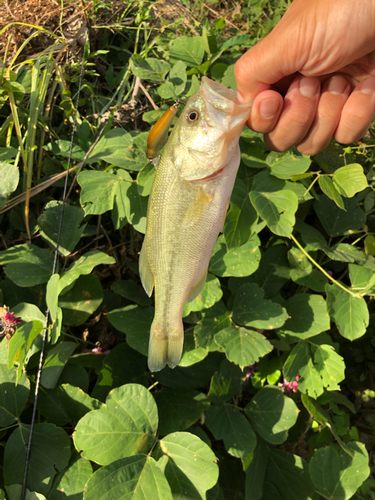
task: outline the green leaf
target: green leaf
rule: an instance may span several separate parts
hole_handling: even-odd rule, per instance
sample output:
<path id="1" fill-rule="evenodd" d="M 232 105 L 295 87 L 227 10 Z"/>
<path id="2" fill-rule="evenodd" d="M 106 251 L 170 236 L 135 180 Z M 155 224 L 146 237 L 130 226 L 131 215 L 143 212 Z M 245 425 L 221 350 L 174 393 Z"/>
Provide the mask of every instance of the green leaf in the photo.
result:
<path id="1" fill-rule="evenodd" d="M 208 354 L 209 350 L 203 347 L 197 347 L 195 341 L 194 337 L 193 326 L 192 326 L 185 330 L 184 335 L 184 340 L 183 351 L 181 359 L 179 365 L 181 367 L 188 367 L 197 363 L 203 360 Z"/>
<path id="2" fill-rule="evenodd" d="M 85 486 L 93 472 L 92 467 L 89 461 L 81 457 L 77 454 L 64 471 L 58 475 L 54 483 L 54 485 L 48 497 L 48 500 L 62 500 L 66 498 L 70 500 L 82 500 Z"/>
<path id="3" fill-rule="evenodd" d="M 292 350 L 285 363 L 283 371 L 285 377 L 288 382 L 294 381 L 297 375 L 299 375 L 298 388 L 301 392 L 315 398 L 323 394 L 325 387 L 329 390 L 341 389 L 338 384 L 345 378 L 345 364 L 343 358 L 337 354 L 332 346 L 326 345 L 312 345 L 305 341 L 300 341 Z"/>
<path id="4" fill-rule="evenodd" d="M 273 348 L 272 344 L 261 334 L 244 328 L 228 327 L 221 331 L 215 335 L 215 341 L 224 348 L 227 358 L 231 361 L 239 365 L 242 369 L 247 366 L 255 363 L 261 357 L 270 352 Z"/>
<path id="5" fill-rule="evenodd" d="M 78 177 L 78 182 L 81 187 L 81 192 L 80 201 L 86 215 L 93 214 L 101 214 L 113 209 L 116 184 L 122 181 L 116 176 L 108 172 L 92 171 L 82 171 Z"/>
<path id="6" fill-rule="evenodd" d="M 17 384 L 17 372 L 13 368 L 9 369 L 7 365 L 8 350 L 4 339 L 0 344 L 0 427 L 6 427 L 12 425 L 20 416 L 23 411 L 28 400 L 30 389 L 30 383 L 24 374 L 22 374 Z"/>
<path id="7" fill-rule="evenodd" d="M 371 290 L 375 285 L 375 273 L 371 270 L 367 268 L 360 265 L 353 264 L 349 264 L 349 272 L 350 280 L 352 285 L 352 289 L 353 289 L 361 293 L 365 293 Z"/>
<path id="8" fill-rule="evenodd" d="M 37 491 L 43 494 L 47 494 L 51 487 L 53 479 L 58 471 L 63 470 L 68 464 L 71 451 L 71 443 L 68 434 L 62 429 L 48 423 L 36 423 L 34 429 L 33 438 L 30 457 L 27 486 L 30 491 Z M 23 425 L 15 429 L 6 443 L 4 455 L 4 485 L 22 484 L 24 473 L 26 454 L 26 449 L 24 444 L 28 442 L 30 431 L 30 425 L 21 424 Z"/>
<path id="9" fill-rule="evenodd" d="M 198 421 L 198 420 L 209 404 L 205 395 L 194 390 L 165 388 L 155 394 L 155 400 L 158 406 L 159 422 L 158 434 L 165 435 L 172 432 L 184 430 Z"/>
<path id="10" fill-rule="evenodd" d="M 364 335 L 369 324 L 369 313 L 365 298 L 354 297 L 334 284 L 331 285 L 327 284 L 326 287 L 328 311 L 332 319 L 336 323 L 339 333 L 344 337 L 352 341 Z"/>
<path id="11" fill-rule="evenodd" d="M 44 325 L 39 321 L 33 321 L 21 325 L 13 336 L 9 342 L 8 364 L 8 368 L 12 368 L 15 361 L 18 363 L 17 383 L 21 376 L 26 357 L 31 348 L 34 341 L 44 328 Z"/>
<path id="12" fill-rule="evenodd" d="M 45 145 L 43 148 L 45 151 L 50 152 L 56 155 L 62 156 L 64 158 L 69 158 L 70 156 L 71 141 L 60 139 L 57 140 Z M 71 159 L 78 162 L 82 162 L 85 156 L 86 152 L 77 144 L 73 144 Z"/>
<path id="13" fill-rule="evenodd" d="M 351 164 L 340 168 L 335 171 L 333 177 L 333 183 L 335 187 L 341 195 L 348 198 L 352 198 L 356 193 L 362 191 L 368 187 L 368 183 L 365 175 L 363 171 L 363 167 L 359 164 Z"/>
<path id="14" fill-rule="evenodd" d="M 230 314 L 227 310 L 223 302 L 219 302 L 205 312 L 202 318 L 194 329 L 194 339 L 198 348 L 207 348 L 211 351 L 218 350 L 218 346 L 214 339 L 215 334 L 219 332 L 225 328 L 229 327 L 233 324 L 230 318 Z"/>
<path id="15" fill-rule="evenodd" d="M 264 495 L 261 499 L 274 500 L 278 499 L 283 500 L 309 500 L 316 497 L 314 495 L 314 487 L 309 475 L 309 466 L 306 461 L 297 456 L 275 448 L 270 448 L 268 455 L 268 462 L 264 486 Z"/>
<path id="16" fill-rule="evenodd" d="M 187 316 L 192 311 L 200 311 L 203 309 L 207 309 L 211 307 L 220 300 L 223 294 L 220 283 L 219 279 L 212 275 L 208 273 L 206 282 L 202 290 L 196 298 L 191 302 L 187 302 L 184 307 L 183 313 L 183 317 Z"/>
<path id="17" fill-rule="evenodd" d="M 261 172 L 254 177 L 252 189 L 250 193 L 250 199 L 254 207 L 258 213 L 266 222 L 271 231 L 280 236 L 289 236 L 292 232 L 295 222 L 295 213 L 298 207 L 298 199 L 295 193 L 284 188 L 285 182 L 271 176 L 266 172 Z"/>
<path id="18" fill-rule="evenodd" d="M 222 405 L 212 405 L 206 413 L 206 418 L 205 422 L 207 426 L 213 434 L 216 439 L 223 439 L 225 447 L 229 454 L 236 457 L 245 459 L 253 452 L 256 446 L 256 436 L 249 422 L 241 412 L 226 403 Z"/>
<path id="19" fill-rule="evenodd" d="M 263 440 L 258 440 L 257 446 L 253 455 L 252 461 L 246 470 L 246 500 L 261 500 L 263 493 L 263 485 L 267 469 L 269 450 Z"/>
<path id="20" fill-rule="evenodd" d="M 360 229 L 366 221 L 365 215 L 358 202 L 355 198 L 354 199 L 344 199 L 345 211 L 341 209 L 331 200 L 324 196 L 319 196 L 314 203 L 314 208 L 319 219 L 329 236 L 333 237 L 345 234 L 346 231 Z"/>
<path id="21" fill-rule="evenodd" d="M 103 403 L 91 397 L 83 391 L 80 387 L 76 387 L 69 384 L 63 384 L 59 387 L 58 396 L 66 412 L 72 421 L 77 422 L 85 415 L 92 410 L 97 410 L 102 407 Z"/>
<path id="22" fill-rule="evenodd" d="M 62 276 L 58 284 L 59 294 L 63 293 L 65 289 L 72 285 L 81 275 L 87 275 L 91 273 L 94 267 L 98 265 L 103 264 L 107 265 L 115 263 L 115 259 L 102 252 L 94 250 L 88 252 L 82 256 L 76 261 L 72 263 Z"/>
<path id="23" fill-rule="evenodd" d="M 80 276 L 75 282 L 73 287 L 60 296 L 59 305 L 63 311 L 64 323 L 68 325 L 75 326 L 83 324 L 100 305 L 103 299 L 103 290 L 98 276 L 92 274 L 85 276 Z"/>
<path id="24" fill-rule="evenodd" d="M 85 215 L 82 209 L 66 204 L 65 203 L 63 222 L 60 235 L 59 246 L 59 254 L 66 256 L 72 252 L 79 241 L 86 226 L 86 223 L 81 227 L 79 227 Z M 57 241 L 60 229 L 59 227 L 62 207 L 61 202 L 51 201 L 46 206 L 44 212 L 38 217 L 38 224 L 40 228 L 40 233 L 43 239 L 49 243 L 52 249 L 56 250 Z"/>
<path id="25" fill-rule="evenodd" d="M 8 495 L 8 500 L 18 500 L 21 498 L 22 492 L 22 485 L 20 484 L 16 484 L 12 485 L 6 486 L 6 490 Z M 28 489 L 26 487 L 26 493 L 25 500 L 46 500 L 45 496 L 41 494 L 36 492 L 32 492 Z M 0 492 L 0 498 L 5 500 L 5 495 L 3 498 L 1 495 L 1 489 Z"/>
<path id="26" fill-rule="evenodd" d="M 119 182 L 115 185 L 114 192 L 114 202 L 113 209 L 111 212 L 111 218 L 113 223 L 116 230 L 122 229 L 126 224 L 128 222 L 127 218 L 130 212 L 130 202 L 127 196 L 127 192 L 133 181 L 130 175 L 127 171 L 120 169 L 116 172 L 117 176 L 126 182 Z"/>
<path id="27" fill-rule="evenodd" d="M 233 89 L 233 90 L 237 90 L 236 77 L 235 79 L 234 68 L 234 64 L 232 64 L 227 67 L 221 80 L 221 83 L 227 87 Z"/>
<path id="28" fill-rule="evenodd" d="M 134 54 L 131 59 L 131 69 L 134 75 L 139 77 L 142 79 L 151 81 L 156 82 L 163 82 L 166 74 L 170 69 L 169 63 L 163 60 L 152 58 L 148 58 L 144 59 L 141 55 Z"/>
<path id="29" fill-rule="evenodd" d="M 23 244 L 14 246 L 6 250 L 0 251 L 0 265 L 5 265 L 4 271 L 7 277 L 20 287 L 31 287 L 48 281 L 51 275 L 53 264 L 53 256 L 51 252 L 46 249 L 41 248 L 31 244 Z"/>
<path id="30" fill-rule="evenodd" d="M 142 306 L 148 306 L 152 304 L 152 299 L 149 298 L 142 287 L 138 283 L 133 280 L 119 280 L 112 283 L 111 288 L 112 291 L 131 301 L 136 303 Z"/>
<path id="31" fill-rule="evenodd" d="M 233 307 L 233 321 L 238 324 L 250 327 L 270 330 L 282 327 L 289 316 L 287 311 L 277 303 L 264 299 L 264 293 L 255 283 L 245 283 L 235 292 Z"/>
<path id="32" fill-rule="evenodd" d="M 323 176 L 319 176 L 319 185 L 322 191 L 332 200 L 333 200 L 340 209 L 345 210 L 345 207 L 344 202 L 340 194 L 336 189 L 331 178 L 327 175 L 321 175 Z"/>
<path id="33" fill-rule="evenodd" d="M 129 213 L 127 216 L 129 221 L 138 232 L 145 234 L 146 230 L 146 226 L 147 210 L 148 199 L 140 195 L 137 186 L 136 182 L 133 182 L 127 191 L 127 196 L 129 200 L 130 206 Z"/>
<path id="34" fill-rule="evenodd" d="M 60 278 L 59 274 L 53 274 L 47 284 L 46 293 L 46 300 L 47 306 L 49 310 L 52 323 L 51 339 L 51 343 L 54 344 L 59 338 L 61 333 L 62 321 L 62 311 L 60 307 L 58 307 L 58 296 L 59 290 L 58 285 Z M 45 318 L 44 321 L 45 324 Z"/>
<path id="35" fill-rule="evenodd" d="M 153 164 L 150 162 L 146 164 L 138 174 L 137 179 L 137 185 L 138 191 L 141 196 L 147 196 L 150 194 L 155 175 L 156 170 Z"/>
<path id="36" fill-rule="evenodd" d="M 288 341 L 291 342 L 312 337 L 330 329 L 330 319 L 327 310 L 327 305 L 322 295 L 296 294 L 287 301 L 285 306 L 290 317 L 281 328 L 277 334 L 280 335 Z"/>
<path id="37" fill-rule="evenodd" d="M 246 243 L 238 247 L 228 251 L 224 241 L 224 235 L 221 235 L 216 242 L 209 265 L 209 271 L 214 274 L 220 277 L 235 276 L 239 277 L 248 276 L 258 269 L 260 258 L 260 251 L 259 249 L 260 241 L 257 235 L 253 235 Z"/>
<path id="38" fill-rule="evenodd" d="M 240 140 L 241 150 L 241 159 L 244 164 L 250 168 L 263 169 L 267 166 L 266 162 L 267 156 L 265 149 L 243 139 Z"/>
<path id="39" fill-rule="evenodd" d="M 0 163 L 0 177 L 1 181 L 0 188 L 0 208 L 4 206 L 9 197 L 16 189 L 18 185 L 19 181 L 19 169 L 15 166 L 8 163 Z"/>
<path id="40" fill-rule="evenodd" d="M 138 145 L 138 140 L 144 137 L 143 132 L 135 136 L 121 128 L 117 128 L 108 131 L 99 141 L 93 150 L 89 157 L 89 163 L 94 163 L 103 160 L 110 164 L 132 171 L 140 171 L 149 161 L 146 156 L 145 151 L 145 145 Z M 85 170 L 84 174 L 91 173 L 91 172 Z M 92 172 L 94 175 L 99 172 Z M 105 172 L 100 172 L 104 174 Z"/>
<path id="41" fill-rule="evenodd" d="M 284 285 L 289 280 L 290 270 L 287 255 L 287 248 L 284 246 L 278 245 L 269 247 L 262 255 L 259 267 L 246 281 L 257 284 L 263 291 L 266 298 L 269 298 L 276 294 Z M 229 286 L 234 293 L 240 286 L 241 282 L 235 278 L 231 278 L 229 281 Z"/>
<path id="42" fill-rule="evenodd" d="M 146 386 L 149 385 L 147 364 L 145 356 L 134 350 L 127 344 L 123 343 L 115 346 L 105 358 L 94 388 L 91 396 L 98 399 L 103 402 L 111 389 L 115 388 L 127 383 L 139 383 Z"/>
<path id="43" fill-rule="evenodd" d="M 222 400 L 227 401 L 242 390 L 247 375 L 242 371 L 240 367 L 231 362 L 226 358 L 221 364 L 220 371 L 215 373 L 212 377 L 208 396 L 214 401 L 217 401 L 217 396 L 220 396 L 220 403 Z"/>
<path id="44" fill-rule="evenodd" d="M 250 236 L 253 232 L 258 221 L 258 216 L 250 201 L 249 193 L 244 183 L 237 177 L 231 197 L 230 206 L 229 210 L 226 216 L 223 233 L 228 250 L 238 247 L 242 245 L 249 240 Z"/>
<path id="45" fill-rule="evenodd" d="M 70 356 L 78 345 L 74 342 L 62 342 L 48 351 L 43 367 L 42 372 L 41 382 L 44 387 L 48 389 L 52 389 L 55 387 L 58 380 Z"/>
<path id="46" fill-rule="evenodd" d="M 337 450 L 332 446 L 320 449 L 315 452 L 309 464 L 309 469 L 311 478 L 317 490 L 324 498 L 332 500 L 349 500 L 368 476 L 370 472 L 368 465 L 368 454 L 364 444 L 357 442 L 351 442 L 346 445 L 354 456 L 352 457 L 342 450 Z"/>
<path id="47" fill-rule="evenodd" d="M 291 150 L 284 152 L 272 152 L 268 154 L 266 161 L 270 168 L 271 174 L 280 179 L 288 179 L 295 175 L 305 173 L 308 169 L 311 163 L 310 157 L 302 154 L 295 150 Z"/>
<path id="48" fill-rule="evenodd" d="M 202 63 L 204 55 L 204 46 L 203 42 L 202 37 L 198 36 L 192 37 L 183 36 L 179 36 L 171 41 L 170 46 L 170 59 L 172 63 L 177 63 L 175 62 L 181 61 L 189 67 L 194 67 L 199 65 Z"/>
<path id="49" fill-rule="evenodd" d="M 110 311 L 107 316 L 111 324 L 118 330 L 126 334 L 127 343 L 134 349 L 146 356 L 148 355 L 149 336 L 151 325 L 154 315 L 154 308 L 152 307 L 145 308 L 134 305 L 130 305 L 123 308 Z"/>
<path id="50" fill-rule="evenodd" d="M 150 392 L 143 386 L 136 384 L 128 384 L 121 387 L 113 389 L 106 399 L 106 405 L 99 409 L 89 412 L 78 422 L 73 437 L 77 451 L 82 451 L 82 456 L 99 464 L 104 465 L 124 457 L 130 456 L 140 452 L 148 452 L 154 443 L 158 424 L 157 406 Z"/>
<path id="51" fill-rule="evenodd" d="M 291 398 L 285 396 L 280 389 L 274 386 L 266 386 L 259 391 L 245 408 L 245 412 L 249 419 L 254 429 L 267 441 L 272 444 L 281 444 L 287 439 L 288 431 L 296 422 L 299 410 L 294 402 Z"/>
<path id="52" fill-rule="evenodd" d="M 136 455 L 119 459 L 103 467 L 95 472 L 89 480 L 85 489 L 84 496 L 84 500 L 111 500 L 120 499 L 143 500 L 147 499 L 158 500 L 172 500 L 172 496 L 170 487 L 161 469 L 152 457 L 141 454 Z"/>
<path id="53" fill-rule="evenodd" d="M 174 498 L 193 498 L 197 500 L 205 500 L 206 496 L 206 491 L 214 486 L 218 479 L 219 471 L 214 453 L 205 443 L 196 436 L 185 432 L 171 433 L 159 442 L 163 454 L 169 458 L 165 468 L 164 472 L 172 491 Z"/>

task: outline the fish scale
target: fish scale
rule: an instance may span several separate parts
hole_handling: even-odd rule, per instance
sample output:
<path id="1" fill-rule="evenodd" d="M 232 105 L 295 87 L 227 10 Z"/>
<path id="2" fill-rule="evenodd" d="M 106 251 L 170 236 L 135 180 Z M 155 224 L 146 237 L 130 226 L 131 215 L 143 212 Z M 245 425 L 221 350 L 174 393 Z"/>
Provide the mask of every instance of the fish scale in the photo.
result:
<path id="1" fill-rule="evenodd" d="M 155 291 L 155 316 L 151 327 L 148 362 L 151 371 L 158 371 L 168 364 L 172 369 L 180 362 L 183 346 L 183 334 L 182 312 L 187 300 L 193 300 L 201 291 L 205 283 L 209 261 L 218 235 L 222 228 L 240 159 L 239 136 L 250 111 L 251 103 L 235 105 L 236 92 L 204 77 L 199 90 L 189 99 L 168 140 L 158 166 L 149 199 L 146 233 L 140 256 L 140 272 L 142 283 L 149 296 Z"/>

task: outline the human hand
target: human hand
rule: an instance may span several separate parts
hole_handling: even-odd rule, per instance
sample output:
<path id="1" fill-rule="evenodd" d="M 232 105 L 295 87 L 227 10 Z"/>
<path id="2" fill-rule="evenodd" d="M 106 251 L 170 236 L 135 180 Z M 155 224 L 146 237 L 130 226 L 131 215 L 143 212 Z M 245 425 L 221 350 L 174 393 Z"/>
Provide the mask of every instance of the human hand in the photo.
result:
<path id="1" fill-rule="evenodd" d="M 352 0 L 294 0 L 287 12 L 271 33 L 242 56 L 234 66 L 238 92 L 244 101 L 255 99 L 248 124 L 251 129 L 264 134 L 264 142 L 271 150 L 284 151 L 295 145 L 304 154 L 312 155 L 327 147 L 333 136 L 339 143 L 348 143 L 358 140 L 365 134 L 375 115 L 375 0 L 363 0 L 359 3 Z"/>

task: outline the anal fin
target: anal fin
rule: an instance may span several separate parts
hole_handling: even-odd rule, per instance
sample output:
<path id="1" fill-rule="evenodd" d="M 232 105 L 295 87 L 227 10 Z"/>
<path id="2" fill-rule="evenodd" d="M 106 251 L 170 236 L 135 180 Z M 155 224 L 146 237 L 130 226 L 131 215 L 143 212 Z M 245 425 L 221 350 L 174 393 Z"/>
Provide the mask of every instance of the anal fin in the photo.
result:
<path id="1" fill-rule="evenodd" d="M 142 246 L 139 259 L 139 267 L 141 282 L 146 294 L 150 297 L 152 294 L 154 286 L 154 278 L 151 270 L 149 264 L 146 253 L 145 244 L 146 239 Z"/>

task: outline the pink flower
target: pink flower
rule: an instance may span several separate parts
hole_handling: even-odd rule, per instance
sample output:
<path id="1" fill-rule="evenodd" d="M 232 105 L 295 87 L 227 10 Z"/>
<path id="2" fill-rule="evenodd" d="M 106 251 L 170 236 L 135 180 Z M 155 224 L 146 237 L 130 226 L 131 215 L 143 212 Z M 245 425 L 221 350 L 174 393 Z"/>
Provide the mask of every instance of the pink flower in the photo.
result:
<path id="1" fill-rule="evenodd" d="M 298 374 L 295 379 L 295 381 L 291 382 L 287 382 L 287 380 L 285 378 L 283 379 L 282 390 L 285 394 L 285 392 L 293 391 L 295 394 L 298 390 L 298 386 L 299 376 Z"/>
<path id="2" fill-rule="evenodd" d="M 8 342 L 12 337 L 16 330 L 15 325 L 22 323 L 21 317 L 14 317 L 14 312 L 9 312 L 9 308 L 6 306 L 3 307 L 0 307 L 0 328 L 3 328 L 0 331 L 0 337 L 5 336 Z"/>
<path id="3" fill-rule="evenodd" d="M 4 320 L 12 324 L 18 324 L 22 323 L 22 321 L 21 317 L 18 317 L 14 318 L 14 312 L 10 312 L 12 313 L 7 312 L 4 317 Z"/>

